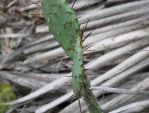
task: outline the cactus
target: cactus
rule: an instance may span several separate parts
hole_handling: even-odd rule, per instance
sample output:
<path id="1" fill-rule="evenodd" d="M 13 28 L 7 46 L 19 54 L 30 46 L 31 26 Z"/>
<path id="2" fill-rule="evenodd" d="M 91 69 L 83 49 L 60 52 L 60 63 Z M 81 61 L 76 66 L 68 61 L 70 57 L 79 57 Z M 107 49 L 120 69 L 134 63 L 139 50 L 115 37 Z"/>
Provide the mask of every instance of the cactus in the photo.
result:
<path id="1" fill-rule="evenodd" d="M 85 72 L 83 61 L 83 56 L 82 37 L 82 33 L 80 29 L 80 25 L 78 21 L 75 13 L 67 2 L 66 0 L 43 0 L 42 3 L 42 9 L 43 15 L 47 22 L 50 30 L 53 34 L 55 38 L 60 44 L 66 52 L 69 57 L 73 60 L 72 79 L 73 92 L 78 99 L 82 97 L 83 98 L 84 98 L 88 106 L 90 113 L 101 113 L 101 109 L 99 108 L 95 97 L 89 88 L 90 88 L 90 83 L 87 78 Z"/>
<path id="2" fill-rule="evenodd" d="M 84 67 L 83 60 L 83 52 L 82 41 L 81 43 L 82 38 L 81 37 L 77 37 L 76 42 L 76 44 L 74 52 L 73 64 L 72 75 L 73 75 L 72 80 L 73 91 L 74 91 L 76 97 L 79 98 L 83 97 L 85 100 L 88 106 L 90 113 L 102 113 L 100 109 L 98 107 L 98 103 L 97 105 L 96 99 L 92 92 L 91 92 L 89 88 L 90 88 L 90 83 L 88 79 L 87 78 Z"/>
<path id="3" fill-rule="evenodd" d="M 0 103 L 2 103 L 14 100 L 16 97 L 12 90 L 11 86 L 10 86 L 7 84 L 1 83 L 0 81 Z M 13 106 L 0 106 L 0 113 L 5 113 L 8 109 L 12 107 Z"/>
<path id="4" fill-rule="evenodd" d="M 42 9 L 43 15 L 46 20 L 49 27 L 49 29 L 53 34 L 55 38 L 60 44 L 66 52 L 68 56 L 72 59 L 73 59 L 73 55 L 74 57 L 72 50 L 74 49 L 76 41 L 74 37 L 76 37 L 76 31 L 78 35 L 79 33 L 80 35 L 80 25 L 76 17 L 76 16 L 75 12 L 71 9 L 71 7 L 67 2 L 66 0 L 43 0 L 42 3 Z"/>

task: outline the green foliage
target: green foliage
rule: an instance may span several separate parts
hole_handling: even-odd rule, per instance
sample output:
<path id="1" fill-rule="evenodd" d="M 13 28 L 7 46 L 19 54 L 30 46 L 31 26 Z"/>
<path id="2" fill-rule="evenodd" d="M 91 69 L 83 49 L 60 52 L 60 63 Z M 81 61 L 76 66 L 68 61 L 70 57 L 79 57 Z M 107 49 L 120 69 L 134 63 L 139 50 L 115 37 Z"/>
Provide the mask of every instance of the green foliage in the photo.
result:
<path id="1" fill-rule="evenodd" d="M 67 0 L 43 0 L 42 3 L 42 9 L 43 15 L 47 22 L 50 30 L 53 34 L 55 38 L 60 44 L 64 49 L 69 57 L 73 60 L 72 79 L 73 90 L 75 95 L 78 99 L 82 97 L 84 98 L 88 106 L 90 113 L 101 113 L 101 111 L 98 107 L 95 96 L 93 94 L 89 88 L 90 88 L 90 83 L 87 78 L 85 72 L 83 61 L 83 55 L 82 38 L 81 34 L 80 25 L 77 19 L 75 12 L 71 9 L 70 5 L 65 1 Z"/>
<path id="2" fill-rule="evenodd" d="M 73 59 L 73 55 L 74 57 L 72 50 L 73 50 L 75 46 L 76 40 L 75 41 L 76 34 L 80 35 L 80 25 L 76 17 L 76 16 L 75 12 L 71 9 L 70 5 L 64 0 L 43 0 L 42 3 L 42 11 L 43 15 L 46 20 L 49 27 L 49 29 L 53 34 L 55 38 L 60 44 L 66 52 L 68 56 L 72 59 Z"/>
<path id="3" fill-rule="evenodd" d="M 3 103 L 11 101 L 15 99 L 16 98 L 15 94 L 14 94 L 11 86 L 7 84 L 5 84 L 0 82 L 0 103 Z M 7 110 L 13 106 L 0 106 L 0 113 L 5 113 L 6 111 Z"/>

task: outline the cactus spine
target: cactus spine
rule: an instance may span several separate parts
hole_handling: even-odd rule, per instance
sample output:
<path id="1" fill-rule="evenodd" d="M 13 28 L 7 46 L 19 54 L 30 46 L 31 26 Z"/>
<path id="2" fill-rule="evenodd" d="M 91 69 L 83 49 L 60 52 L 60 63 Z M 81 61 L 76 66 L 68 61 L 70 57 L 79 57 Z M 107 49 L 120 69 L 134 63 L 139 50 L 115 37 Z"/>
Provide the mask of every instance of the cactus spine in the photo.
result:
<path id="1" fill-rule="evenodd" d="M 42 9 L 43 15 L 47 22 L 50 30 L 53 34 L 55 38 L 60 44 L 66 52 L 69 57 L 73 60 L 72 79 L 73 92 L 78 99 L 82 97 L 84 98 L 88 106 L 90 113 L 101 113 L 101 111 L 98 107 L 95 96 L 93 94 L 90 90 L 90 83 L 87 78 L 85 72 L 83 61 L 83 55 L 82 38 L 81 34 L 80 25 L 78 21 L 75 13 L 67 2 L 66 0 L 43 0 L 42 3 Z"/>

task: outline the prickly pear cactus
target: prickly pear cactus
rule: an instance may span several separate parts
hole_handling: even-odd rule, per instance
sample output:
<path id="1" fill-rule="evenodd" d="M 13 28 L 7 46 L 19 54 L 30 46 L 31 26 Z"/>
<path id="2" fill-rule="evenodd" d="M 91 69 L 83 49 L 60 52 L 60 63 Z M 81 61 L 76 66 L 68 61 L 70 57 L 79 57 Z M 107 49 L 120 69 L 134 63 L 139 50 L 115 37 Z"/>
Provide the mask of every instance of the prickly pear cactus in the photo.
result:
<path id="1" fill-rule="evenodd" d="M 75 14 L 75 13 L 67 2 L 66 0 L 43 0 L 42 3 L 42 9 L 43 15 L 47 22 L 50 30 L 53 34 L 56 39 L 64 49 L 69 57 L 73 60 L 72 79 L 73 90 L 75 95 L 78 99 L 82 97 L 84 98 L 88 106 L 90 113 L 101 113 L 101 111 L 98 107 L 95 96 L 93 94 L 90 90 L 90 83 L 87 78 L 85 74 L 85 71 L 83 61 L 83 55 L 82 38 L 82 34 L 80 29 L 80 25 Z"/>
<path id="2" fill-rule="evenodd" d="M 16 97 L 12 90 L 11 86 L 7 84 L 0 83 L 0 103 L 10 102 L 11 101 L 15 99 Z M 0 113 L 5 113 L 8 109 L 12 107 L 13 106 L 0 106 Z"/>
<path id="3" fill-rule="evenodd" d="M 88 106 L 90 113 L 102 113 L 98 106 L 97 101 L 96 103 L 96 99 L 92 92 L 91 92 L 89 88 L 90 88 L 90 83 L 87 78 L 86 75 L 83 62 L 83 51 L 81 39 L 80 37 L 77 37 L 76 42 L 76 44 L 74 52 L 73 66 L 72 73 L 73 77 L 72 80 L 73 90 L 77 98 L 81 98 L 82 97 L 84 98 Z"/>
<path id="4" fill-rule="evenodd" d="M 74 57 L 72 50 L 73 50 L 75 46 L 76 40 L 75 41 L 76 34 L 80 34 L 80 25 L 76 17 L 76 16 L 75 12 L 71 9 L 71 7 L 67 2 L 66 0 L 42 0 L 42 11 L 43 15 L 47 22 L 49 29 L 53 34 L 55 38 L 60 44 L 66 52 L 68 56 L 72 59 L 73 59 L 73 55 Z"/>

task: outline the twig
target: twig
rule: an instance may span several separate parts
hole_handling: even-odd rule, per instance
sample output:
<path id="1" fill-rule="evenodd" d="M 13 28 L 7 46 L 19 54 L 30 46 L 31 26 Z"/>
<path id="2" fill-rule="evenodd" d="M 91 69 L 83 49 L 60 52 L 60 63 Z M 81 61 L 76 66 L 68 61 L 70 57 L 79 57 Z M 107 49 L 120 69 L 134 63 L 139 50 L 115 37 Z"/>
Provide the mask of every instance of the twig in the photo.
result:
<path id="1" fill-rule="evenodd" d="M 125 21 L 127 18 L 127 21 L 131 19 L 132 21 L 133 18 L 137 19 L 134 17 L 139 17 L 137 16 L 142 15 L 149 12 L 148 8 L 144 8 L 144 7 L 141 9 L 126 13 L 124 13 L 116 15 L 101 19 L 89 22 L 87 28 L 86 26 L 86 30 L 97 27 L 101 27 L 105 25 L 107 25 L 111 23 Z M 83 25 L 85 24 L 81 25 L 82 30 L 83 29 L 85 25 Z"/>
<path id="2" fill-rule="evenodd" d="M 90 51 L 86 51 L 84 52 L 85 54 L 89 53 L 93 53 L 93 52 L 89 50 L 96 50 L 96 52 L 99 51 L 101 51 L 117 47 L 121 47 L 120 46 L 128 44 L 133 41 L 133 42 L 140 39 L 145 37 L 148 38 L 149 34 L 148 32 L 149 28 L 145 29 L 143 29 L 134 31 L 124 34 L 120 35 L 116 37 L 109 38 L 98 42 L 94 44 L 90 48 L 86 49 Z"/>
<path id="3" fill-rule="evenodd" d="M 118 96 L 115 98 L 107 102 L 106 104 L 102 105 L 102 108 L 108 110 L 108 111 L 121 105 L 127 101 L 128 101 L 133 97 L 137 95 L 121 95 L 119 96 Z M 147 78 L 145 79 L 132 88 L 131 87 L 131 91 L 136 91 L 141 92 L 137 90 L 141 89 L 139 90 L 145 90 L 148 88 L 143 86 L 148 85 L 149 85 L 149 78 Z M 148 75 L 148 74 L 149 73 L 145 74 Z M 115 104 L 118 103 L 120 104 Z"/>
<path id="4" fill-rule="evenodd" d="M 143 100 L 145 101 L 136 102 L 125 106 L 110 112 L 108 113 L 121 113 L 121 112 L 128 113 L 133 113 L 133 111 L 131 112 L 125 112 L 127 109 L 128 110 L 139 107 L 142 106 L 140 107 L 147 108 L 149 105 L 149 100 Z"/>
<path id="5" fill-rule="evenodd" d="M 96 90 L 100 90 L 108 92 L 117 93 L 123 94 L 134 95 L 149 95 L 149 92 L 147 91 L 133 91 L 125 89 L 119 88 L 106 87 L 102 86 L 95 86 L 97 87 L 92 87 L 89 89 Z"/>
<path id="6" fill-rule="evenodd" d="M 101 18 L 99 19 L 114 15 L 121 13 L 125 11 L 128 11 L 133 9 L 134 10 L 139 8 L 142 7 L 148 6 L 149 2 L 149 1 L 137 1 L 135 2 L 129 3 L 122 5 L 116 6 L 111 8 L 107 8 L 95 13 L 93 11 L 91 14 L 87 14 L 82 17 L 79 19 L 80 23 L 82 23 L 88 20 L 88 19 L 93 20 L 97 19 Z"/>
<path id="7" fill-rule="evenodd" d="M 14 38 L 15 39 L 24 38 L 30 35 L 26 33 L 25 34 L 21 33 L 22 34 L 0 34 L 0 38 Z"/>

